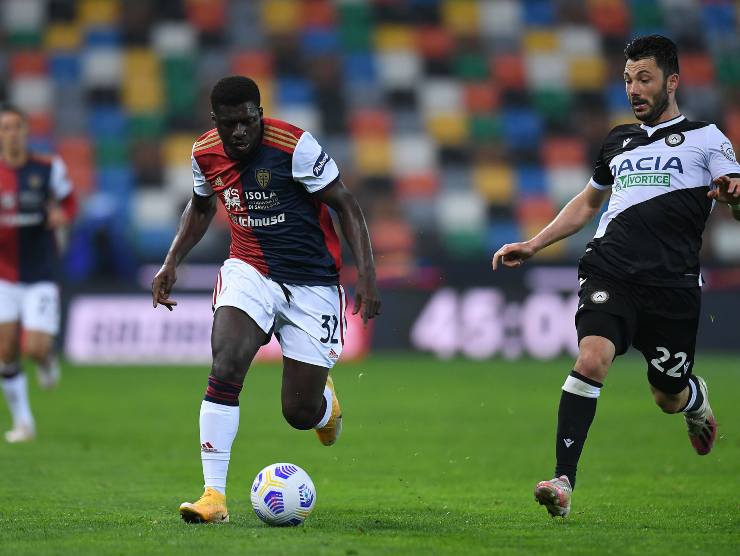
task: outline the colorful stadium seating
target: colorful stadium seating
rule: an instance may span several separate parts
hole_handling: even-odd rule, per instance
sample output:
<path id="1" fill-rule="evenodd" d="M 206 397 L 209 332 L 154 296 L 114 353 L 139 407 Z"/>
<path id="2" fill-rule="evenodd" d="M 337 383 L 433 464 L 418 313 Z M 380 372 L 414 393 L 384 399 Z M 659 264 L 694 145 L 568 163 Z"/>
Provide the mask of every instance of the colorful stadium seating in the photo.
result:
<path id="1" fill-rule="evenodd" d="M 0 3 L 3 49 L 0 60 L 4 96 L 29 111 L 32 145 L 57 150 L 66 160 L 80 197 L 93 208 L 82 211 L 79 236 L 72 243 L 79 249 L 76 278 L 95 271 L 89 244 L 102 225 L 112 238 L 130 237 L 132 253 L 141 260 L 159 259 L 190 191 L 190 150 L 193 140 L 210 125 L 208 94 L 214 82 L 225 73 L 249 74 L 260 83 L 265 113 L 308 127 L 335 156 L 349 185 L 365 198 L 381 193 L 397 203 L 394 225 L 404 241 L 382 232 L 389 251 L 434 252 L 440 257 L 484 256 L 501 243 L 525 238 L 536 230 L 588 182 L 598 141 L 610 126 L 633 121 L 621 79 L 622 47 L 631 36 L 659 31 L 675 38 L 681 47 L 681 104 L 691 117 L 715 120 L 737 146 L 740 142 L 740 43 L 737 39 L 740 4 L 727 0 L 589 0 L 585 2 L 537 0 L 341 0 L 258 0 L 170 0 L 163 2 L 7 0 Z M 587 231 L 548 251 L 548 256 L 575 260 Z M 740 260 L 736 245 L 710 237 L 707 250 L 722 260 Z M 115 229 L 103 215 L 110 204 L 120 205 Z M 159 220 L 152 210 L 157 204 L 169 207 Z"/>

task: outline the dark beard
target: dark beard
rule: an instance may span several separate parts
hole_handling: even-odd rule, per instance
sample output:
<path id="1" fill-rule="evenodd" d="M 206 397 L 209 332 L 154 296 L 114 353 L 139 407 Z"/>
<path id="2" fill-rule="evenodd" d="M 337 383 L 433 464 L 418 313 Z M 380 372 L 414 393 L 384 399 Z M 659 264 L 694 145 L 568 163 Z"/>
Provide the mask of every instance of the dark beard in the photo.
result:
<path id="1" fill-rule="evenodd" d="M 667 108 L 669 103 L 669 99 L 666 86 L 664 82 L 664 86 L 656 98 L 652 109 L 648 113 L 641 117 L 636 114 L 635 115 L 639 120 L 649 125 L 651 125 L 658 120 L 663 113 Z"/>

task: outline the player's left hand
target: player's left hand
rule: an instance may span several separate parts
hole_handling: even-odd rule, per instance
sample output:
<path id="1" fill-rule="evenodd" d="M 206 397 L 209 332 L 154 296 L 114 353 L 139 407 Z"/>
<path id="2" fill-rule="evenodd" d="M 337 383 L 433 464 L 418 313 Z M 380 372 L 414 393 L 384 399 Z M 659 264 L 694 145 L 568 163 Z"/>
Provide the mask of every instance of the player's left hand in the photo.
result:
<path id="1" fill-rule="evenodd" d="M 352 314 L 356 314 L 362 310 L 361 316 L 364 324 L 367 324 L 368 320 L 380 314 L 381 303 L 380 296 L 376 283 L 375 276 L 370 277 L 360 276 L 359 275 L 355 293 L 354 306 Z"/>
<path id="2" fill-rule="evenodd" d="M 712 181 L 717 187 L 708 192 L 707 197 L 714 199 L 719 202 L 722 202 L 734 205 L 740 204 L 740 178 L 731 178 L 725 175 L 718 178 Z"/>
<path id="3" fill-rule="evenodd" d="M 153 307 L 156 308 L 158 304 L 165 306 L 169 311 L 173 311 L 174 306 L 178 305 L 176 301 L 169 298 L 173 286 L 177 279 L 176 270 L 175 265 L 165 262 L 154 278 L 152 284 L 152 291 Z"/>
<path id="4" fill-rule="evenodd" d="M 46 224 L 49 229 L 58 229 L 69 225 L 69 219 L 67 214 L 61 207 L 52 205 L 47 208 L 47 219 Z"/>

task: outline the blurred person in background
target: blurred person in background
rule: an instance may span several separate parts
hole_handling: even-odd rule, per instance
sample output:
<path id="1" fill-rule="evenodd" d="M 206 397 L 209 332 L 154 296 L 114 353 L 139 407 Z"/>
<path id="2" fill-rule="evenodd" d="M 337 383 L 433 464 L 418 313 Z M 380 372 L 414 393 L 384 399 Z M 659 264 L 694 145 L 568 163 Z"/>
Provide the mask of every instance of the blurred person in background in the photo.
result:
<path id="1" fill-rule="evenodd" d="M 692 373 L 699 318 L 702 277 L 698 258 L 706 221 L 717 202 L 728 204 L 735 219 L 740 220 L 740 170 L 730 141 L 714 124 L 688 120 L 679 110 L 675 96 L 680 82 L 677 46 L 667 37 L 653 35 L 636 38 L 626 46 L 624 78 L 628 100 L 636 117 L 641 123 L 616 126 L 605 139 L 591 180 L 541 232 L 528 241 L 504 245 L 493 256 L 492 266 L 518 267 L 538 251 L 577 232 L 597 214 L 606 200 L 610 202 L 579 264 L 579 304 L 575 319 L 579 343 L 579 357 L 562 387 L 556 438 L 556 464 L 554 478 L 536 484 L 534 498 L 554 516 L 569 515 L 577 465 L 596 410 L 597 400 L 613 360 L 632 345 L 643 354 L 647 364 L 647 376 L 656 404 L 666 413 L 684 415 L 691 444 L 699 456 L 710 453 L 718 430 L 704 379 Z"/>
<path id="2" fill-rule="evenodd" d="M 32 440 L 35 436 L 35 425 L 29 402 L 26 377 L 21 368 L 21 355 L 27 356 L 36 363 L 38 383 L 45 388 L 55 387 L 60 379 L 60 367 L 54 351 L 54 342 L 60 326 L 60 300 L 58 279 L 61 232 L 69 225 L 76 211 L 75 198 L 65 165 L 60 156 L 46 156 L 30 152 L 28 148 L 28 123 L 26 115 L 16 107 L 7 104 L 0 107 L 0 370 L 3 392 L 12 416 L 13 428 L 5 433 L 6 440 L 11 443 Z"/>
<path id="3" fill-rule="evenodd" d="M 231 221 L 231 254 L 219 271 L 213 296 L 212 367 L 200 413 L 200 440 L 205 492 L 197 502 L 180 505 L 180 516 L 187 522 L 228 522 L 225 492 L 231 449 L 239 424 L 239 397 L 248 368 L 260 347 L 275 333 L 283 351 L 282 411 L 289 425 L 300 430 L 315 429 L 322 444 L 334 445 L 342 429 L 341 410 L 329 372 L 342 353 L 346 324 L 346 296 L 339 282 L 340 246 L 328 208 L 334 209 L 359 269 L 353 313 L 361 312 L 365 323 L 380 313 L 380 299 L 376 285 L 374 261 L 364 215 L 354 196 L 343 186 L 336 163 L 310 133 L 281 120 L 264 118 L 257 84 L 245 76 L 228 76 L 217 82 L 211 93 L 212 118 L 216 127 L 200 136 L 192 148 L 194 191 L 163 265 L 152 282 L 153 305 L 162 304 L 171 310 L 176 303 L 169 297 L 176 278 L 176 267 L 203 236 L 215 215 L 217 198 L 221 201 Z"/>

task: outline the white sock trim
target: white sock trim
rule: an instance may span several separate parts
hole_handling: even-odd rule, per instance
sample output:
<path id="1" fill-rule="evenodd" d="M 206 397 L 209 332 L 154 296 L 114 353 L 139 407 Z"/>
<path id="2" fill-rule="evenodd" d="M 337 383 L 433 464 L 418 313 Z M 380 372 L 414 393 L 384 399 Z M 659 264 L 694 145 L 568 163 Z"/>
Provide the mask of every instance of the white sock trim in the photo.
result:
<path id="1" fill-rule="evenodd" d="M 325 387 L 323 396 L 326 401 L 326 409 L 324 415 L 320 421 L 314 428 L 319 429 L 325 427 L 328 422 L 330 418 L 332 413 L 333 397 L 332 391 L 326 386 Z"/>
<path id="2" fill-rule="evenodd" d="M 562 389 L 563 390 L 572 394 L 588 398 L 599 398 L 601 388 L 589 384 L 573 376 L 569 375 L 566 379 Z"/>
<path id="3" fill-rule="evenodd" d="M 690 379 L 688 382 L 690 393 L 689 398 L 682 412 L 689 412 L 689 408 L 694 407 L 692 406 L 696 403 L 698 383 Z"/>

